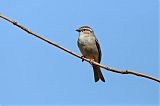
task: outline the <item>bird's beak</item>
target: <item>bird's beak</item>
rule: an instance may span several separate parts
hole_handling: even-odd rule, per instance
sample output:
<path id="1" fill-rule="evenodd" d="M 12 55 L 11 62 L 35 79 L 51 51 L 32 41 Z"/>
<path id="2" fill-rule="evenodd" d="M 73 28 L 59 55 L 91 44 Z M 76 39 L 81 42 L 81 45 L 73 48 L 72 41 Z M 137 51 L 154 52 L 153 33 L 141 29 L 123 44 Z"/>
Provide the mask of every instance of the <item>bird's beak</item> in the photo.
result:
<path id="1" fill-rule="evenodd" d="M 80 32 L 80 29 L 76 29 L 77 32 Z"/>

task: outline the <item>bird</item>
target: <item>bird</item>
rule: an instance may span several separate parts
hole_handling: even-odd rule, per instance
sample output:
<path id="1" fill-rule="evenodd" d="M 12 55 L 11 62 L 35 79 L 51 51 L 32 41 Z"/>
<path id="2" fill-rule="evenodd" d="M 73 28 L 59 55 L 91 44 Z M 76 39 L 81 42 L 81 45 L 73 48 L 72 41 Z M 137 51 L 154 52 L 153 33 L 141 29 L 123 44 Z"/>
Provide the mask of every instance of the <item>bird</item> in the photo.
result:
<path id="1" fill-rule="evenodd" d="M 93 61 L 100 63 L 101 61 L 102 54 L 101 51 L 100 45 L 97 38 L 96 37 L 93 30 L 88 26 L 83 26 L 79 28 L 75 31 L 79 32 L 79 36 L 78 39 L 77 44 L 79 48 L 81 53 L 82 53 L 82 56 L 83 57 L 90 59 L 90 62 L 93 68 L 94 76 L 95 83 L 96 82 L 100 80 L 104 82 L 105 82 L 105 78 L 104 78 L 99 66 L 92 64 Z M 83 58 L 82 58 L 82 62 L 84 61 Z"/>

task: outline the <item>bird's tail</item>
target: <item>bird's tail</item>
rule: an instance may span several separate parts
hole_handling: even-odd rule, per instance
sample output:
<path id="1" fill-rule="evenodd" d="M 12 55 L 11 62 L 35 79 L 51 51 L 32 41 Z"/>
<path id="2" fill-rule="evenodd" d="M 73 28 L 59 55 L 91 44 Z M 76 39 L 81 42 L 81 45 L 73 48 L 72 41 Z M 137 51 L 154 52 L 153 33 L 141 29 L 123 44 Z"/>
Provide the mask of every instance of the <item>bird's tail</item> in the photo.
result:
<path id="1" fill-rule="evenodd" d="M 104 82 L 105 82 L 105 80 L 102 73 L 100 69 L 101 68 L 95 65 L 93 65 L 93 69 L 94 73 L 95 82 L 99 81 L 99 79 Z"/>

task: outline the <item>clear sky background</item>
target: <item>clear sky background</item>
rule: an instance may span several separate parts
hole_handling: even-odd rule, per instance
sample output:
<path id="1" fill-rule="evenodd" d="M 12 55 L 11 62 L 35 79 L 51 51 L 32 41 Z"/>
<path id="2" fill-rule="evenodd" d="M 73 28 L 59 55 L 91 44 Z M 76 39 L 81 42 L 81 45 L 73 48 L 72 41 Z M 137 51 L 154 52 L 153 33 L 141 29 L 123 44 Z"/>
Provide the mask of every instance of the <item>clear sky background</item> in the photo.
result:
<path id="1" fill-rule="evenodd" d="M 159 83 L 148 79 L 131 75 L 124 75 L 111 72 L 101 69 L 106 79 L 106 83 L 100 82 L 94 83 L 93 73 L 91 65 L 86 62 L 81 63 L 81 60 L 37 38 L 32 36 L 6 21 L 0 18 L 0 105 L 83 105 L 98 105 L 128 105 L 126 106 L 135 105 L 148 105 L 155 106 L 159 104 Z M 87 25 L 93 28 L 101 46 L 102 54 L 102 61 L 101 63 L 114 68 L 123 69 L 129 69 L 144 73 L 152 76 L 159 77 L 158 60 L 158 4 L 158 0 L 47 0 L 0 0 L 0 12 L 46 38 L 67 48 L 76 53 L 80 54 L 77 44 L 78 33 L 74 30 L 83 25 Z"/>

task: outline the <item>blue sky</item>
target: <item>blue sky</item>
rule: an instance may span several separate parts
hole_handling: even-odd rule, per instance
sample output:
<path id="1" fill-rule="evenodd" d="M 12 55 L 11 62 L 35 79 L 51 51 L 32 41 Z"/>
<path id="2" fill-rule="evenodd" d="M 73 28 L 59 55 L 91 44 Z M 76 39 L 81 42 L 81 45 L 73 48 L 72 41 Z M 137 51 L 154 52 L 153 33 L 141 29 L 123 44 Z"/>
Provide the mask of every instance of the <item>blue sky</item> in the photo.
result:
<path id="1" fill-rule="evenodd" d="M 83 105 L 98 105 L 128 105 L 148 105 L 155 106 L 159 104 L 159 83 L 151 80 L 131 75 L 124 75 L 111 72 L 101 69 L 106 79 L 106 83 L 101 82 L 95 83 L 93 77 L 93 73 L 91 65 L 85 62 L 82 63 L 81 60 L 59 49 L 52 46 L 45 42 L 30 35 L 9 23 L 1 19 L 0 20 L 0 51 L 0 104 L 3 105 Z M 159 77 L 158 60 L 158 0 L 98 0 L 100 1 L 92 0 L 83 0 L 79 1 L 73 0 L 52 0 L 48 1 L 32 0 L 28 0 L 24 1 L 20 0 L 13 1 L 9 0 L 3 0 L 0 4 L 0 12 L 13 19 L 35 32 L 69 49 L 74 52 L 80 54 L 77 44 L 78 33 L 74 30 L 83 25 L 87 25 L 93 28 L 101 46 L 102 54 L 102 64 L 119 69 L 129 69 L 144 73 L 152 76 Z"/>

